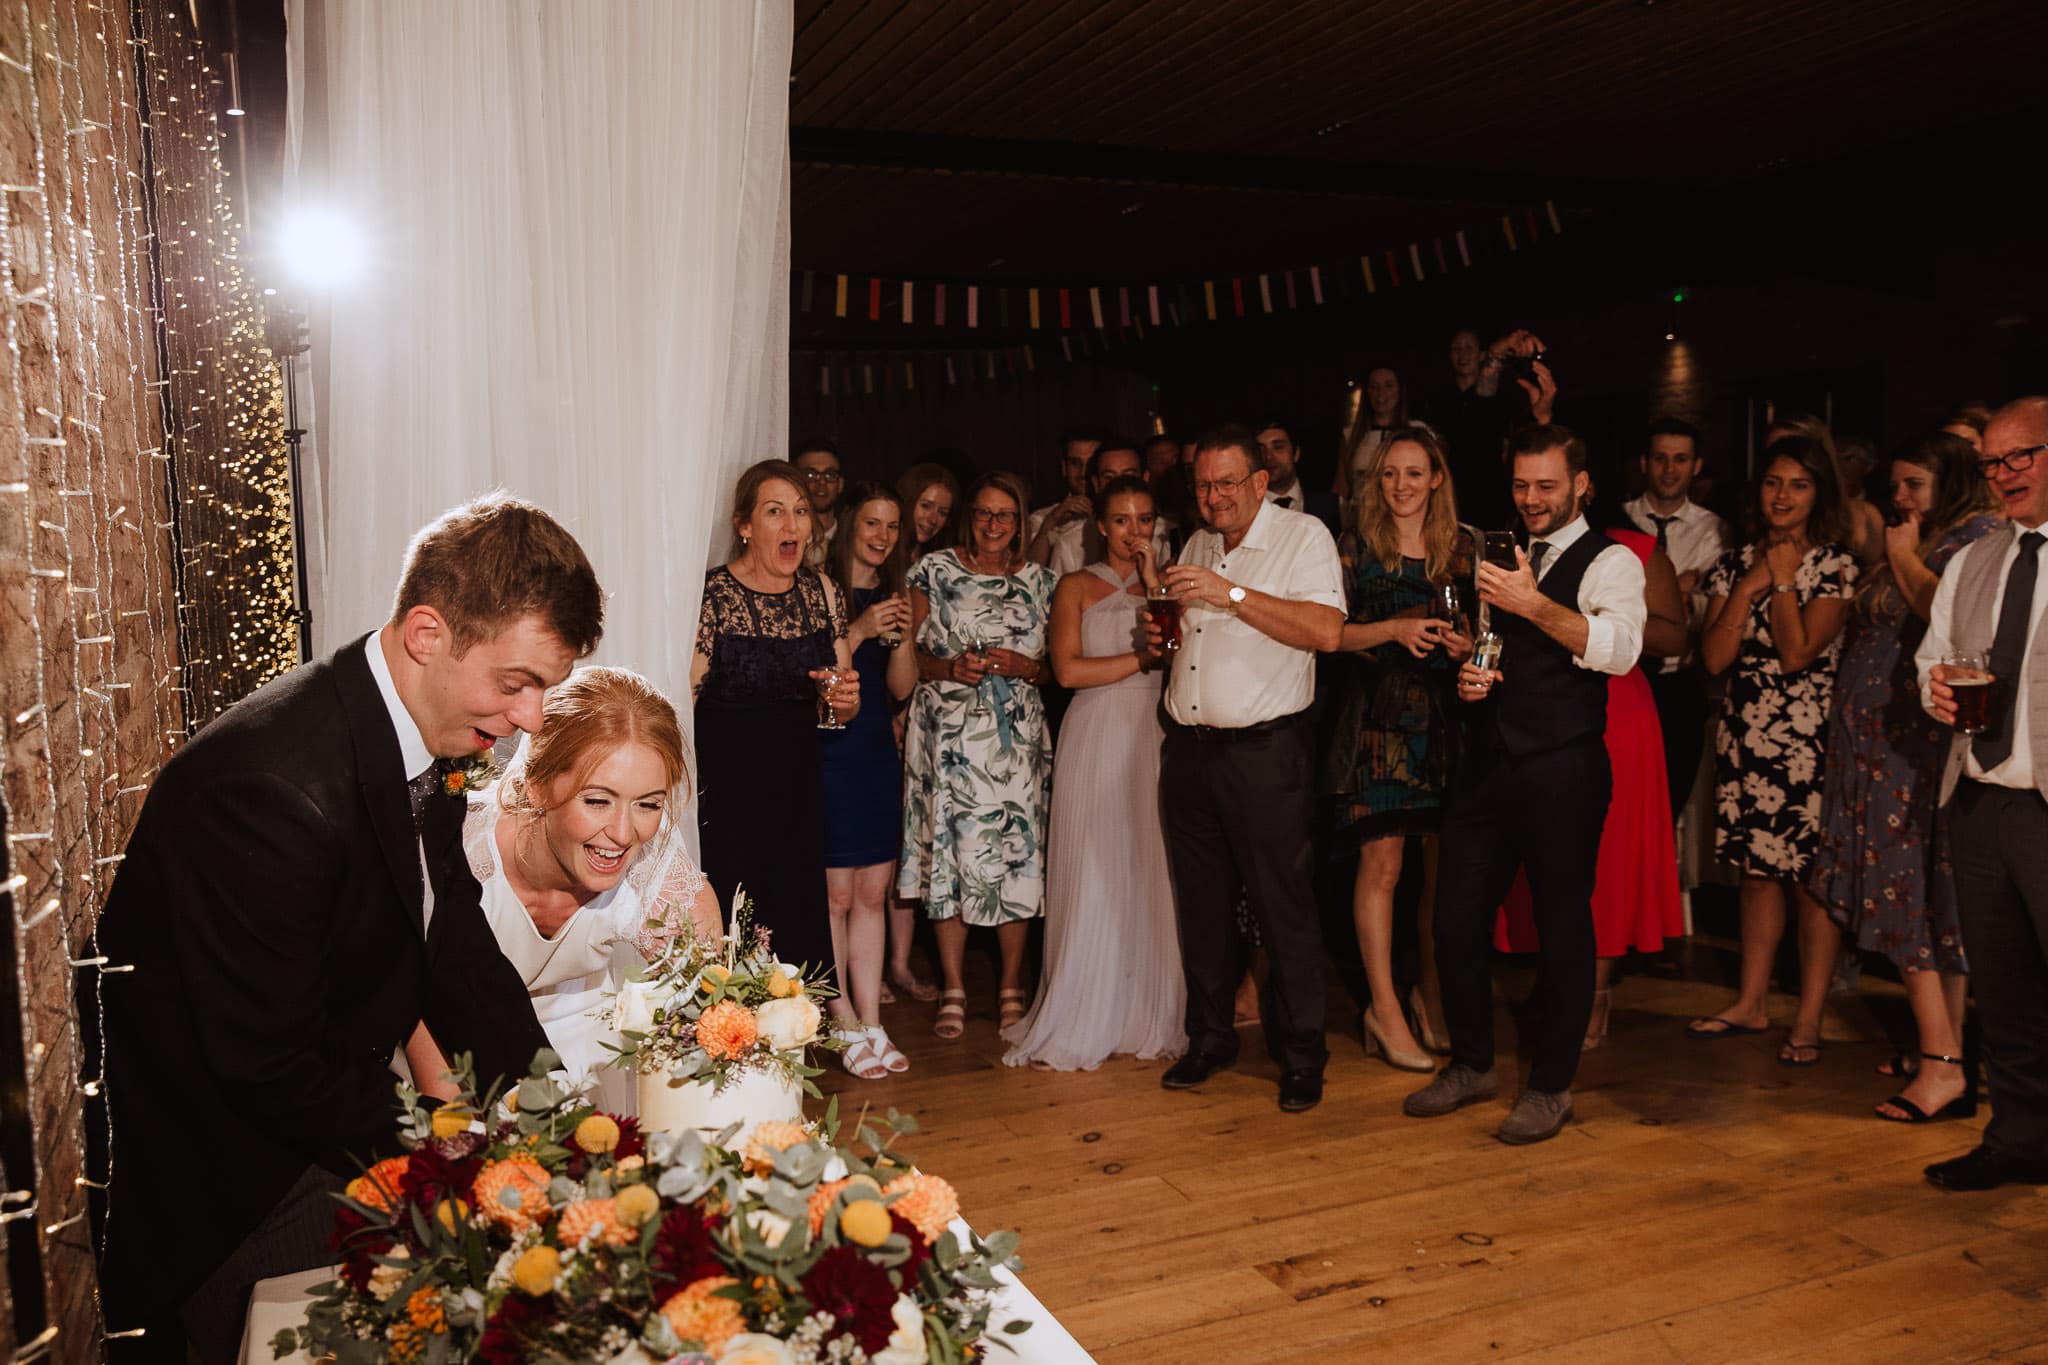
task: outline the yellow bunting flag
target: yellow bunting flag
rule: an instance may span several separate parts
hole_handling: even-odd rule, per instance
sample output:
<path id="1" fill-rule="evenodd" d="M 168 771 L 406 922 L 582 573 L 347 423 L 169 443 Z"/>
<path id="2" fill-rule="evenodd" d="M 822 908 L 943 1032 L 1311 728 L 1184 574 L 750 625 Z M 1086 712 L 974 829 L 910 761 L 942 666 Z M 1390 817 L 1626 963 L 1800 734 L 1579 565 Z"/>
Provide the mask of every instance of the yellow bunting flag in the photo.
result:
<path id="1" fill-rule="evenodd" d="M 1213 281 L 1204 280 L 1203 286 L 1207 319 L 1213 321 L 1217 319 L 1216 299 Z"/>
<path id="2" fill-rule="evenodd" d="M 848 297 L 848 276 L 840 273 L 836 278 L 835 303 L 835 317 L 843 318 L 847 315 Z"/>
<path id="3" fill-rule="evenodd" d="M 1360 256 L 1360 261 L 1364 283 L 1368 294 L 1376 293 L 1376 284 L 1370 258 L 1366 256 Z"/>
<path id="4" fill-rule="evenodd" d="M 1502 215 L 1501 222 L 1508 249 L 1512 252 L 1517 250 L 1518 246 L 1512 223 L 1508 216 Z"/>
<path id="5" fill-rule="evenodd" d="M 1028 305 L 1029 325 L 1031 329 L 1036 330 L 1040 328 L 1040 297 L 1038 288 L 1030 288 L 1028 292 Z"/>

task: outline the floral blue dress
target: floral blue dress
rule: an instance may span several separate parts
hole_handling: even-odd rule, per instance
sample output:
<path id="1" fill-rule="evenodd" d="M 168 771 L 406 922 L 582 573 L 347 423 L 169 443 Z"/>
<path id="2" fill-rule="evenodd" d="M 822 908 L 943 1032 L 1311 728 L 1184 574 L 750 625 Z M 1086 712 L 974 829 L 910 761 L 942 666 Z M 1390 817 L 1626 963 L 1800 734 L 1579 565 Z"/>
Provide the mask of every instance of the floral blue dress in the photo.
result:
<path id="1" fill-rule="evenodd" d="M 905 793 L 898 895 L 923 901 L 931 919 L 963 917 L 970 926 L 984 927 L 1037 918 L 1043 910 L 1051 745 L 1044 707 L 1036 687 L 1012 678 L 987 678 L 976 688 L 948 681 L 920 681 L 910 702 L 904 743 Z M 1027 564 L 1009 576 L 971 572 L 952 550 L 925 555 L 912 569 L 905 585 L 925 595 L 930 607 L 916 643 L 927 654 L 947 659 L 982 645 L 1042 658 L 1056 579 L 1043 565 Z"/>
<path id="2" fill-rule="evenodd" d="M 1827 740 L 1822 826 L 1808 888 L 1864 951 L 1882 952 L 1903 970 L 1967 971 L 1947 841 L 1937 819 L 1938 778 L 1954 731 L 1932 720 L 1921 707 L 1914 655 L 1926 626 L 1888 582 L 1861 595 L 1844 650 Z M 1967 519 L 1928 548 L 1925 563 L 1937 576 L 1961 549 L 1998 526 L 1998 518 L 1988 513 Z"/>
<path id="3" fill-rule="evenodd" d="M 1786 674 L 1777 653 L 1769 619 L 1771 591 L 1758 594 L 1743 627 L 1737 660 L 1732 668 L 1716 738 L 1716 857 L 1748 876 L 1769 879 L 1802 876 L 1814 855 L 1818 841 L 1827 718 L 1843 640 L 1839 633 L 1821 656 L 1801 670 Z M 1810 548 L 1793 576 L 1799 607 L 1817 598 L 1852 598 L 1859 567 L 1853 551 L 1835 543 Z M 1709 569 L 1703 589 L 1709 598 L 1728 597 L 1761 550 L 1752 543 L 1727 552 Z"/>

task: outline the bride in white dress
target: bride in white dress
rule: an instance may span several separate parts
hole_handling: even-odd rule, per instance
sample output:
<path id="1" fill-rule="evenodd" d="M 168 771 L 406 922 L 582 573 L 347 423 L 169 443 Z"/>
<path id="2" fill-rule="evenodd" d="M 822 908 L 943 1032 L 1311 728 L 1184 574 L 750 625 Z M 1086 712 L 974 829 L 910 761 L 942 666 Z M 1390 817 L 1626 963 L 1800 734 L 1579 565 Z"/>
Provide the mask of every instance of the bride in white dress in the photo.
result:
<path id="1" fill-rule="evenodd" d="M 646 679 L 625 670 L 596 667 L 581 669 L 547 697 L 540 731 L 527 737 L 502 778 L 471 797 L 463 837 L 470 865 L 482 889 L 482 907 L 501 948 L 527 985 L 535 1011 L 573 1084 L 591 1087 L 601 1108 L 622 1116 L 637 1111 L 633 1076 L 613 1066 L 607 1000 L 633 965 L 658 954 L 686 925 L 713 937 L 722 930 L 718 900 L 676 833 L 674 816 L 687 780 L 680 727 L 673 707 Z M 446 1063 L 422 1050 L 409 1058 L 414 1075 L 440 1076 Z"/>

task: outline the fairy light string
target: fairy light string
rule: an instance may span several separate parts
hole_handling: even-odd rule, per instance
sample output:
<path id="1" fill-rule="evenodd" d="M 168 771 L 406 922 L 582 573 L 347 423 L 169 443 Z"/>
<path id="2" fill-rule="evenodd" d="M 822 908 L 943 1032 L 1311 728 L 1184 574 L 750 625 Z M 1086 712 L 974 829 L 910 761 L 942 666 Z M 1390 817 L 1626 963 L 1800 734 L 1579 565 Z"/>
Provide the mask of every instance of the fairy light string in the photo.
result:
<path id="1" fill-rule="evenodd" d="M 59 1116 L 33 1133 L 31 1169 L 7 1169 L 0 1194 L 0 1239 L 34 1235 L 53 1321 L 17 1342 L 16 1359 L 89 1352 L 75 1337 L 140 1335 L 131 1324 L 101 1322 L 96 1288 L 85 1321 L 77 1320 L 78 1286 L 93 1284 L 85 1191 L 108 1191 L 106 1236 L 119 1235 L 114 1133 L 106 1113 L 104 1056 L 82 1056 L 81 1007 L 103 1017 L 105 979 L 137 969 L 100 951 L 96 914 L 150 782 L 176 744 L 229 705 L 297 662 L 289 489 L 279 373 L 264 343 L 264 308 L 244 269 L 212 67 L 176 0 L 141 0 L 131 8 L 76 0 L 0 0 L 0 92 L 25 118 L 17 156 L 0 176 L 0 588 L 27 638 L 0 682 L 0 814 L 7 832 L 0 878 L 12 919 L 19 1015 L 30 1113 Z M 97 1170 L 88 1164 L 86 1122 L 105 1134 Z"/>

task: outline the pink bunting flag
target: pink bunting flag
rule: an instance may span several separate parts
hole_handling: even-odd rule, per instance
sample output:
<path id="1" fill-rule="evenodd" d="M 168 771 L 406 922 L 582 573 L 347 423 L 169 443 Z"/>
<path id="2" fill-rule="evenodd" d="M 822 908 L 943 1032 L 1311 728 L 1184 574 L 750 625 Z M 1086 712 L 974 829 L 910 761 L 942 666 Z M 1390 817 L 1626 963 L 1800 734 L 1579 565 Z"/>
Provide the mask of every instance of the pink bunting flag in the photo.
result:
<path id="1" fill-rule="evenodd" d="M 914 321 L 914 287 L 912 282 L 906 280 L 902 286 L 902 318 L 906 324 Z"/>
<path id="2" fill-rule="evenodd" d="M 1149 309 L 1151 324 L 1156 327 L 1161 325 L 1161 312 L 1158 286 L 1154 285 L 1147 287 Z"/>
<path id="3" fill-rule="evenodd" d="M 1311 293 L 1314 302 L 1318 307 L 1324 303 L 1320 267 L 1311 267 L 1309 273 Z"/>
<path id="4" fill-rule="evenodd" d="M 1458 252 L 1463 267 L 1470 268 L 1472 263 L 1465 232 L 1459 229 L 1455 234 L 1455 239 Z"/>

